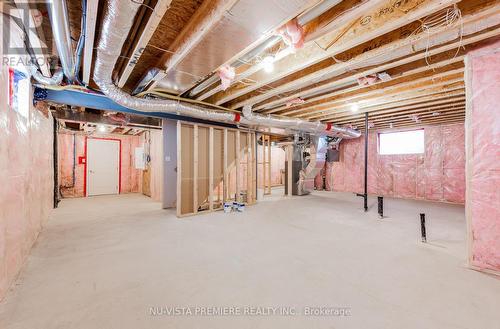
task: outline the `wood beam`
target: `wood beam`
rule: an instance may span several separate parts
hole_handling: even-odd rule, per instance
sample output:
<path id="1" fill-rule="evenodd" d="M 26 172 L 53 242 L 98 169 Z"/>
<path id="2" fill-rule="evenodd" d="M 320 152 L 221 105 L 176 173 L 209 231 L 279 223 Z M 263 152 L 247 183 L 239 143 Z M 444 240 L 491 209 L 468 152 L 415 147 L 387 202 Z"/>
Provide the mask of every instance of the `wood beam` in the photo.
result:
<path id="1" fill-rule="evenodd" d="M 208 152 L 209 156 L 209 180 L 208 184 L 209 194 L 209 211 L 213 211 L 214 207 L 213 205 L 214 195 L 214 128 L 210 126 L 209 129 L 209 148 Z"/>
<path id="2" fill-rule="evenodd" d="M 224 127 L 223 134 L 223 200 L 224 204 L 228 199 L 229 201 L 229 173 L 227 169 L 228 167 L 228 129 Z"/>
<path id="3" fill-rule="evenodd" d="M 241 182 L 241 159 L 240 138 L 240 130 L 238 130 L 234 133 L 236 134 L 235 141 L 235 146 L 236 150 L 235 157 L 236 166 L 235 170 L 236 176 L 236 183 L 235 188 L 236 188 L 235 192 L 236 192 L 235 200 L 236 202 L 240 202 Z"/>
<path id="4" fill-rule="evenodd" d="M 182 144 L 181 136 L 182 136 L 181 130 L 182 128 L 181 121 L 177 121 L 177 125 L 176 129 L 177 135 L 177 175 L 176 186 L 177 190 L 176 209 L 176 213 L 177 217 L 181 217 L 182 213 L 182 199 L 181 201 L 182 193 L 182 150 L 181 152 Z"/>
<path id="5" fill-rule="evenodd" d="M 92 66 L 92 62 L 94 49 L 95 33 L 99 4 L 99 0 L 87 0 L 86 17 L 85 40 L 84 46 L 83 65 L 83 71 L 82 82 L 87 85 L 89 84 L 90 80 Z"/>
<path id="6" fill-rule="evenodd" d="M 121 89 L 124 86 L 133 70 L 134 69 L 146 47 L 161 21 L 166 12 L 169 8 L 172 0 L 159 0 L 155 6 L 151 15 L 133 51 L 131 56 L 128 61 L 119 79 L 118 85 Z M 92 0 L 96 2 L 98 0 Z"/>
<path id="7" fill-rule="evenodd" d="M 198 125 L 194 123 L 193 128 L 193 193 L 192 197 L 193 205 L 193 213 L 197 214 L 199 205 L 198 202 L 198 180 L 199 158 L 199 138 Z"/>

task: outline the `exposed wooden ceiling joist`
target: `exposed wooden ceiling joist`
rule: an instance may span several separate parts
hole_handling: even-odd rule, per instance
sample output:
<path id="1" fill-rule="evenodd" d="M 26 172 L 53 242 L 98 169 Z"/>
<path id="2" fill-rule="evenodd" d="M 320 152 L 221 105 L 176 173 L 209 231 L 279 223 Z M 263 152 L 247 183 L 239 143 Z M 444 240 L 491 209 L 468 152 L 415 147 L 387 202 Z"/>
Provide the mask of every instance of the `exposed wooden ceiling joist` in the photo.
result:
<path id="1" fill-rule="evenodd" d="M 168 52 L 165 52 L 158 61 L 155 67 L 163 68 L 166 70 L 158 72 L 147 88 L 148 90 L 152 89 L 157 85 L 159 81 L 166 77 L 167 73 L 171 70 L 187 56 L 192 49 L 203 37 L 220 19 L 224 13 L 232 7 L 237 0 L 214 0 L 212 1 L 204 1 L 171 45 Z M 190 43 L 186 41 L 191 40 Z"/>
<path id="2" fill-rule="evenodd" d="M 153 9 L 153 11 L 147 22 L 147 23 L 138 41 L 135 46 L 131 56 L 128 61 L 118 81 L 118 85 L 121 89 L 124 86 L 143 53 L 147 45 L 151 39 L 153 35 L 157 29 L 166 12 L 170 7 L 172 0 L 159 0 Z"/>
<path id="3" fill-rule="evenodd" d="M 364 108 L 360 108 L 356 113 L 362 113 L 369 112 L 377 110 L 382 110 L 392 108 L 403 107 L 409 105 L 416 105 L 422 103 L 428 102 L 431 104 L 435 101 L 446 100 L 451 101 L 464 98 L 465 94 L 464 86 L 460 86 L 452 89 L 455 90 L 438 91 L 430 95 L 420 97 L 416 97 L 413 99 L 407 99 L 399 101 L 391 102 L 380 105 L 372 106 Z M 332 111 L 327 114 L 323 114 L 323 116 L 317 119 L 324 121 L 329 121 L 341 118 L 346 116 L 353 112 L 347 108 L 342 111 Z"/>
<path id="4" fill-rule="evenodd" d="M 92 66 L 92 62 L 94 50 L 95 34 L 99 4 L 99 0 L 87 0 L 86 17 L 85 40 L 84 48 L 83 65 L 83 73 L 82 80 L 85 84 L 89 85 Z"/>
<path id="5" fill-rule="evenodd" d="M 477 47 L 486 40 L 500 36 L 500 0 L 336 0 L 330 8 L 304 25 L 306 45 L 294 53 L 280 41 L 260 55 L 278 52 L 272 73 L 265 72 L 255 58 L 237 68 L 237 75 L 231 86 L 222 92 L 219 81 L 200 87 L 191 97 L 235 111 L 246 105 L 252 105 L 255 112 L 340 124 L 351 124 L 361 127 L 364 123 L 364 113 L 369 112 L 370 121 L 379 129 L 391 125 L 405 127 L 463 121 L 463 110 L 465 98 L 463 70 L 463 60 L 468 51 Z M 231 6 L 239 0 L 146 0 L 153 9 L 144 7 L 136 19 L 133 30 L 116 67 L 118 85 L 129 91 L 148 69 L 156 66 L 161 68 L 168 61 L 170 69 L 190 54 L 190 49 L 183 46 L 186 39 L 198 35 L 203 46 L 206 30 L 219 21 L 213 18 L 217 5 Z M 87 23 L 83 75 L 86 84 L 90 78 L 94 39 L 92 35 L 95 31 L 98 0 L 87 0 Z M 458 8 L 463 16 L 452 25 L 440 24 L 428 30 L 423 29 L 423 21 L 446 8 Z M 369 86 L 358 83 L 358 79 L 380 73 L 387 73 L 392 79 L 377 81 Z M 417 115 L 422 123 L 412 121 L 409 115 Z M 355 112 L 350 109 L 354 103 L 360 108 Z M 236 61 L 239 54 L 234 54 L 230 61 Z M 79 22 L 73 21 L 72 26 L 79 27 Z M 249 43 L 247 49 L 253 49 Z"/>
<path id="6" fill-rule="evenodd" d="M 402 110 L 398 108 L 390 110 L 383 111 L 371 112 L 369 114 L 371 118 L 390 118 L 395 117 L 399 115 L 408 115 L 422 113 L 447 111 L 448 109 L 463 106 L 466 104 L 463 100 L 459 100 L 459 101 L 451 103 L 447 101 L 444 105 L 424 106 L 420 106 L 417 108 Z M 355 122 L 360 122 L 364 120 L 364 115 L 352 115 L 346 117 L 342 119 L 336 120 L 335 123 L 340 125 Z"/>
<path id="7" fill-rule="evenodd" d="M 378 96 L 389 97 L 394 94 L 399 94 L 401 97 L 403 92 L 419 90 L 419 88 L 430 88 L 445 84 L 463 81 L 463 68 L 453 68 L 449 71 L 441 70 L 438 72 L 430 72 L 436 74 L 430 74 L 418 77 L 414 77 L 404 82 L 395 81 L 391 81 L 370 86 L 364 86 L 364 88 L 343 93 L 337 96 L 330 97 L 323 99 L 321 103 L 287 112 L 284 112 L 288 115 L 300 116 L 301 115 L 312 115 L 318 112 L 322 112 L 337 105 L 358 102 L 367 102 Z"/>
<path id="8" fill-rule="evenodd" d="M 421 33 L 407 38 L 407 26 L 401 30 L 371 41 L 366 44 L 348 51 L 343 56 L 346 61 L 333 62 L 323 68 L 318 69 L 310 67 L 300 72 L 297 76 L 291 75 L 272 84 L 267 83 L 261 91 L 254 91 L 257 84 L 250 83 L 234 93 L 228 90 L 231 96 L 242 96 L 227 104 L 231 108 L 238 108 L 247 104 L 255 104 L 276 95 L 299 88 L 304 88 L 301 92 L 280 98 L 285 102 L 293 98 L 301 96 L 304 92 L 311 93 L 333 87 L 337 83 L 335 78 L 331 78 L 332 82 L 324 85 L 314 86 L 319 81 L 324 80 L 328 77 L 355 73 L 356 78 L 387 70 L 395 65 L 401 65 L 413 61 L 438 54 L 445 51 L 459 49 L 462 45 L 474 43 L 499 34 L 498 30 L 483 36 L 474 35 L 479 32 L 500 24 L 500 7 L 492 6 L 484 10 L 464 17 L 462 22 L 463 26 L 458 25 L 451 29 L 442 28 L 439 32 L 434 31 L 432 36 L 427 33 Z M 440 42 L 433 41 L 430 45 L 455 41 L 436 48 L 429 47 L 429 41 L 431 37 Z M 362 73 L 357 73 L 355 68 L 371 65 Z M 313 85 L 313 88 L 306 88 L 307 85 Z M 380 46 L 381 42 L 385 42 L 384 46 Z M 274 75 L 267 79 L 275 79 Z M 463 35 L 459 36 L 461 30 Z M 239 88 L 236 85 L 233 89 Z"/>
<path id="9" fill-rule="evenodd" d="M 432 99 L 443 98 L 453 94 L 463 94 L 464 84 L 458 79 L 451 84 L 451 85 L 446 81 L 427 88 L 415 91 L 408 91 L 401 95 L 394 95 L 390 97 L 384 97 L 369 99 L 357 104 L 360 112 L 368 112 L 374 108 L 383 108 L 396 106 L 393 104 L 402 104 L 406 102 L 410 103 L 415 103 L 424 98 L 429 97 Z M 327 109 L 311 114 L 306 113 L 294 116 L 297 117 L 318 120 L 326 120 L 325 118 L 332 114 L 351 113 L 352 111 L 352 103 L 348 103 L 343 105 L 334 107 L 328 107 Z"/>
<path id="10" fill-rule="evenodd" d="M 248 93 L 258 88 L 315 65 L 320 68 L 315 71 L 328 69 L 330 62 L 334 63 L 336 61 L 331 57 L 395 30 L 409 23 L 419 19 L 457 2 L 453 0 L 408 0 L 400 7 L 394 9 L 394 1 L 388 1 L 382 6 L 364 15 L 371 19 L 359 19 L 362 17 L 352 17 L 352 22 L 348 23 L 343 30 L 336 31 L 323 37 L 318 41 L 299 50 L 294 54 L 275 62 L 273 74 L 269 74 L 261 70 L 249 77 L 254 83 L 242 86 L 235 86 L 209 99 L 209 101 L 219 105 L 226 103 L 238 97 Z M 327 49 L 322 47 L 330 44 L 335 39 L 335 43 Z M 399 33 L 397 39 L 402 38 Z M 237 106 L 232 104 L 231 109 Z"/>

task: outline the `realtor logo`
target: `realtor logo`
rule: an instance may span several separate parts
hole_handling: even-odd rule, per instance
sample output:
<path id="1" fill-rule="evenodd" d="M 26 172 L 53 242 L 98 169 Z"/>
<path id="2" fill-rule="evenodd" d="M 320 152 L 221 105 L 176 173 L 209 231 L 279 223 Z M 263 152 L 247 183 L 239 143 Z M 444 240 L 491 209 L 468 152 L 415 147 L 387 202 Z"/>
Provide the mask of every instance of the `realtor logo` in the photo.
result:
<path id="1" fill-rule="evenodd" d="M 43 23 L 48 20 L 49 7 L 53 1 L 41 0 L 23 0 L 19 1 L 0 1 L 2 40 L 2 54 L 4 58 L 2 59 L 4 64 L 10 65 L 13 57 L 22 58 L 23 64 L 27 61 L 32 62 L 36 60 L 38 64 L 45 64 L 44 62 L 49 60 L 49 48 L 43 39 L 38 37 L 41 31 Z"/>

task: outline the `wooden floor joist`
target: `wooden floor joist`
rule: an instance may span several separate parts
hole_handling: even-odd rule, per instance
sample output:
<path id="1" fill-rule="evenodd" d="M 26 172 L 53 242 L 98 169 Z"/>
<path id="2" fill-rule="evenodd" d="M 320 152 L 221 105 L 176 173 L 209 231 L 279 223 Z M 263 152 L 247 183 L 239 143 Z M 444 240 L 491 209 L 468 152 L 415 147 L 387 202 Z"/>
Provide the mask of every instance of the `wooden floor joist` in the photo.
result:
<path id="1" fill-rule="evenodd" d="M 326 35 L 315 43 L 300 50 L 274 63 L 274 70 L 272 76 L 261 70 L 248 78 L 256 82 L 241 88 L 233 87 L 208 100 L 218 105 L 226 103 L 249 92 L 294 73 L 305 69 L 335 55 L 387 33 L 439 10 L 457 2 L 453 0 L 419 0 L 409 0 L 396 10 L 384 10 L 388 8 L 393 8 L 394 2 L 388 1 L 378 8 L 364 14 L 364 17 L 372 17 L 367 25 L 360 16 L 352 17 L 352 21 L 346 25 L 348 32 L 342 32 L 342 36 L 338 38 L 339 31 Z M 326 50 L 317 44 L 329 44 L 335 38 L 337 43 Z M 242 105 L 232 105 L 232 109 Z"/>

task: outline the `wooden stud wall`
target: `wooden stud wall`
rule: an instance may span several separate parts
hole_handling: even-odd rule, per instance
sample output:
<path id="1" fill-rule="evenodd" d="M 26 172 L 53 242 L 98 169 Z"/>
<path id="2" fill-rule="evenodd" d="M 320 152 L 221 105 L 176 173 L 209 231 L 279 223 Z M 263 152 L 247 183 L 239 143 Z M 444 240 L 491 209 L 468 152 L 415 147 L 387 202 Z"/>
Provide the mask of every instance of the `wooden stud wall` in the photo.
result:
<path id="1" fill-rule="evenodd" d="M 177 216 L 180 217 L 218 210 L 223 208 L 223 203 L 227 201 L 244 202 L 249 205 L 254 204 L 255 200 L 256 179 L 255 174 L 255 144 L 256 140 L 254 132 L 235 129 L 214 127 L 209 125 L 189 123 L 178 121 L 178 169 L 177 173 L 178 177 L 177 184 L 178 195 L 177 206 Z"/>
<path id="2" fill-rule="evenodd" d="M 262 163 L 263 183 L 262 185 L 264 189 L 264 195 L 268 195 L 271 194 L 271 186 L 272 188 L 271 180 L 272 182 L 271 173 L 271 155 L 272 151 L 271 144 L 271 139 L 269 135 L 262 135 Z"/>

